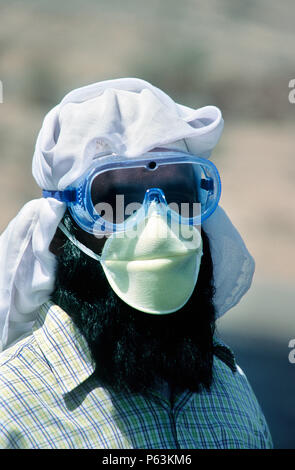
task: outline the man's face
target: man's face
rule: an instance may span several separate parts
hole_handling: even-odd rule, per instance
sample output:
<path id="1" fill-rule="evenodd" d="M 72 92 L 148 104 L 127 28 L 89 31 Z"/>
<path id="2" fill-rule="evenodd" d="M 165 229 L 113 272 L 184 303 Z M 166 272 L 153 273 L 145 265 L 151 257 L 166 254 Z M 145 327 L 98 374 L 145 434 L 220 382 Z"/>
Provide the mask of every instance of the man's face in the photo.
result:
<path id="1" fill-rule="evenodd" d="M 144 393 L 163 379 L 178 389 L 188 389 L 196 391 L 202 386 L 209 387 L 212 379 L 214 309 L 212 301 L 213 291 L 213 270 L 207 235 L 202 231 L 203 245 L 203 255 L 197 284 L 189 301 L 178 311 L 164 315 L 154 315 L 134 309 L 121 300 L 110 287 L 100 263 L 85 254 L 60 234 L 52 242 L 51 249 L 57 256 L 58 263 L 56 277 L 55 289 L 51 299 L 69 314 L 87 341 L 96 365 L 96 376 L 100 382 L 119 391 L 125 388 L 131 391 Z M 191 169 L 187 166 L 176 167 L 172 165 L 164 167 L 161 172 L 142 175 L 143 168 L 130 172 L 118 171 L 93 181 L 92 190 L 92 198 L 94 202 L 103 200 L 114 205 L 114 196 L 119 193 L 128 195 L 127 203 L 134 202 L 142 203 L 145 192 L 150 186 L 159 187 L 167 194 L 176 199 L 167 202 L 178 202 L 177 197 L 197 200 L 197 194 L 190 194 L 191 183 L 193 176 Z M 107 238 L 103 237 L 97 238 L 78 227 L 69 214 L 65 214 L 64 223 L 72 235 L 100 256 Z"/>
<path id="2" fill-rule="evenodd" d="M 118 391 L 125 389 L 134 392 L 144 393 L 163 379 L 178 389 L 200 390 L 200 386 L 210 387 L 212 377 L 214 312 L 212 300 L 213 293 L 212 276 L 212 263 L 206 234 L 202 232 L 204 252 L 197 284 L 193 294 L 185 306 L 176 312 L 166 315 L 153 315 L 136 310 L 126 304 L 114 293 L 107 280 L 99 262 L 90 258 L 82 252 L 70 241 L 65 239 L 57 254 L 57 267 L 55 288 L 51 299 L 68 313 L 85 337 L 96 365 L 96 377 L 101 383 Z M 67 213 L 64 222 L 71 233 L 94 251 L 99 252 L 105 240 L 95 238 L 78 228 Z"/>

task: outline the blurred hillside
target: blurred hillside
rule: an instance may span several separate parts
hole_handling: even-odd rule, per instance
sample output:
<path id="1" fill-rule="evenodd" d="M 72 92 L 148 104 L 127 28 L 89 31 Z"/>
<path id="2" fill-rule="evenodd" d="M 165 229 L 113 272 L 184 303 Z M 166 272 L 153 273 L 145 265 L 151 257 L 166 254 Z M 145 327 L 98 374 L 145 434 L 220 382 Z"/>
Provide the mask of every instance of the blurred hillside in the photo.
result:
<path id="1" fill-rule="evenodd" d="M 277 447 L 295 447 L 295 418 L 293 398 L 295 391 L 295 366 L 288 363 L 288 340 L 295 337 L 295 252 L 294 248 L 295 232 L 294 204 L 295 198 L 295 171 L 294 144 L 295 104 L 288 103 L 289 81 L 295 77 L 294 38 L 295 0 L 280 2 L 273 0 L 211 0 L 207 2 L 192 0 L 152 0 L 148 2 L 109 0 L 40 0 L 8 1 L 0 0 L 0 79 L 3 83 L 4 101 L 0 106 L 0 233 L 27 200 L 41 196 L 31 174 L 31 161 L 37 135 L 45 115 L 69 90 L 97 81 L 126 76 L 143 78 L 167 92 L 174 100 L 195 108 L 210 104 L 220 107 L 225 119 L 224 133 L 212 156 L 221 174 L 223 189 L 221 203 L 241 233 L 257 264 L 253 287 L 243 301 L 219 321 L 218 330 L 234 349 L 265 409 Z"/>
<path id="2" fill-rule="evenodd" d="M 3 82 L 4 102 L 0 109 L 1 174 L 4 180 L 1 189 L 1 200 L 5 199 L 13 178 L 16 182 L 12 201 L 10 196 L 0 218 L 0 230 L 4 228 L 7 222 L 22 203 L 40 193 L 31 180 L 30 164 L 36 137 L 46 112 L 58 102 L 71 89 L 96 81 L 124 76 L 136 76 L 147 80 L 163 89 L 176 100 L 193 108 L 213 103 L 221 108 L 226 124 L 224 136 L 216 153 L 230 170 L 233 144 L 235 162 L 238 172 L 240 164 L 247 168 L 248 158 L 264 172 L 264 163 L 278 164 L 282 152 L 287 159 L 292 147 L 295 106 L 288 102 L 289 82 L 294 76 L 294 20 L 295 6 L 293 0 L 287 0 L 280 4 L 272 0 L 253 1 L 213 0 L 209 2 L 164 0 L 152 0 L 147 3 L 128 0 L 123 4 L 117 0 L 99 1 L 92 0 L 52 1 L 45 0 L 7 1 L 0 0 L 0 78 Z M 290 160 L 291 169 L 284 163 L 288 178 L 288 195 L 292 195 L 292 178 L 294 167 Z M 234 132 L 228 128 L 234 122 Z M 253 138 L 255 145 L 250 144 Z"/>
<path id="3" fill-rule="evenodd" d="M 1 1 L 0 55 L 1 65 L 1 78 L 4 83 L 6 102 L 14 101 L 46 109 L 56 103 L 68 90 L 95 81 L 122 76 L 141 76 L 164 89 L 185 104 L 199 106 L 212 102 L 221 107 L 227 118 L 237 117 L 277 119 L 285 119 L 294 115 L 285 98 L 289 80 L 294 76 L 294 0 L 289 0 L 279 3 L 273 0 L 213 0 L 206 2 L 187 0 L 180 2 L 173 0 L 139 2 L 135 0 L 119 1 L 76 0 L 66 1 L 49 0 Z"/>

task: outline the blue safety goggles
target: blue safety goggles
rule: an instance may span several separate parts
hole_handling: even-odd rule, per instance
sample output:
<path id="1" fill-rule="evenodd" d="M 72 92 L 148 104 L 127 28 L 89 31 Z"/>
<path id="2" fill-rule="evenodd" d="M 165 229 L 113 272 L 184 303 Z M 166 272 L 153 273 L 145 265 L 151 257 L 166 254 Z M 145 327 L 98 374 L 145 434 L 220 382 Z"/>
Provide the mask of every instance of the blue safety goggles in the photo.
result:
<path id="1" fill-rule="evenodd" d="M 219 173 L 214 164 L 210 161 L 188 153 L 167 150 L 158 152 L 153 151 L 136 158 L 128 158 L 113 154 L 97 158 L 87 172 L 63 191 L 57 191 L 43 190 L 43 197 L 52 197 L 66 203 L 71 214 L 76 223 L 84 230 L 92 234 L 112 233 L 125 230 L 129 227 L 137 224 L 146 217 L 151 205 L 155 206 L 165 214 L 168 219 L 187 225 L 199 225 L 213 213 L 218 204 L 221 192 L 221 185 Z"/>

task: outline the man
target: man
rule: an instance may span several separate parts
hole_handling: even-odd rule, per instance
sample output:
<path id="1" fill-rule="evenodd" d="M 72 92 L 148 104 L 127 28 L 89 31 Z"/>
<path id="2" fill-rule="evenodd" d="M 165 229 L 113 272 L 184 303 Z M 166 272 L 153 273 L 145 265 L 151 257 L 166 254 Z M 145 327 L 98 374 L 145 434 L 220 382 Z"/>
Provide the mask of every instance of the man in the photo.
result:
<path id="1" fill-rule="evenodd" d="M 137 79 L 122 79 L 97 83 L 71 92 L 46 117 L 38 137 L 33 162 L 33 175 L 43 191 L 43 198 L 28 203 L 5 231 L 0 240 L 1 288 L 0 327 L 2 346 L 0 374 L 0 447 L 7 448 L 267 448 L 272 447 L 271 437 L 264 417 L 246 377 L 236 364 L 233 354 L 215 335 L 215 320 L 238 302 L 250 285 L 254 268 L 254 263 L 239 235 L 219 206 L 220 180 L 217 169 L 208 159 L 222 132 L 223 120 L 220 112 L 214 105 L 195 110 L 176 104 L 165 94 L 148 83 Z"/>

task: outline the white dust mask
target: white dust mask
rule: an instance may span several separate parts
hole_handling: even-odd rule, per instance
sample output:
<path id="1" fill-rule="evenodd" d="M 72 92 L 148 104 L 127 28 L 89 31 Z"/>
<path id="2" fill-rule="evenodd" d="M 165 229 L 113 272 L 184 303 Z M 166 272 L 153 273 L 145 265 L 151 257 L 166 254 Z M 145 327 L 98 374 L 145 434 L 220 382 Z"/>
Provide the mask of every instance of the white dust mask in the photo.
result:
<path id="1" fill-rule="evenodd" d="M 102 266 L 109 283 L 113 290 L 122 300 L 135 309 L 152 314 L 163 314 L 175 312 L 186 304 L 193 292 L 197 281 L 202 254 L 202 240 L 199 230 L 194 227 L 186 225 L 173 224 L 169 226 L 164 212 L 162 213 L 151 206 L 147 217 L 134 230 L 130 229 L 125 232 L 112 234 L 105 243 L 100 260 Z"/>
<path id="2" fill-rule="evenodd" d="M 138 225 L 123 232 L 113 233 L 106 241 L 101 256 L 95 253 L 80 242 L 60 222 L 59 227 L 71 242 L 87 255 L 100 262 L 110 285 L 116 294 L 126 303 L 136 309 L 147 313 L 158 314 L 165 314 L 175 312 L 186 304 L 193 292 L 197 282 L 202 254 L 202 240 L 199 230 L 192 226 L 175 223 L 167 223 L 167 210 L 159 210 L 159 206 L 151 205 L 147 217 Z"/>

